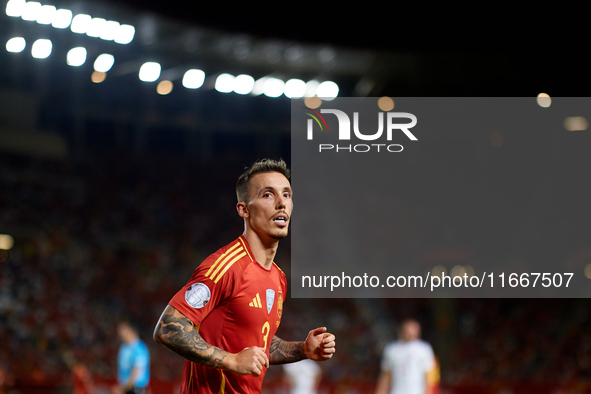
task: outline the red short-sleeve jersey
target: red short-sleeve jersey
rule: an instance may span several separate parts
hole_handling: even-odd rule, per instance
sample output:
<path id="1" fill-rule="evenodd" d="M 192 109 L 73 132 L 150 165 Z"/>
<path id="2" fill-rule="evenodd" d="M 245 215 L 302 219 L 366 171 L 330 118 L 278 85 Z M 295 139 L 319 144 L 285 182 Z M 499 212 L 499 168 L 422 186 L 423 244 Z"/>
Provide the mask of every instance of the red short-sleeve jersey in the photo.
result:
<path id="1" fill-rule="evenodd" d="M 192 321 L 205 341 L 228 352 L 237 353 L 247 347 L 255 346 L 264 347 L 268 357 L 271 341 L 280 323 L 287 286 L 285 274 L 273 263 L 269 270 L 262 267 L 254 258 L 245 238 L 242 236 L 209 256 L 197 267 L 188 283 L 168 303 Z M 204 366 L 186 360 L 184 368 L 181 389 L 181 393 L 260 393 L 266 369 L 257 377 L 250 375 L 238 375 L 231 372 Z"/>

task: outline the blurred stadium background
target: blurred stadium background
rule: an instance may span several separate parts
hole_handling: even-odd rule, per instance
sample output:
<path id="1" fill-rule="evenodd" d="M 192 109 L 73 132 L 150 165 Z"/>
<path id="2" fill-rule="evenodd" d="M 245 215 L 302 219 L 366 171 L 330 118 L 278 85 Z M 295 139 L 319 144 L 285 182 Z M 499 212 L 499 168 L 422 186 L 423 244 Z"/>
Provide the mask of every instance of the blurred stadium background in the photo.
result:
<path id="1" fill-rule="evenodd" d="M 576 64 L 545 52 L 536 54 L 488 49 L 458 52 L 434 50 L 453 42 L 453 35 L 436 35 L 427 46 L 406 25 L 371 12 L 372 27 L 318 11 L 316 20 L 300 6 L 280 12 L 208 13 L 179 2 L 105 2 L 77 0 L 3 0 L 0 22 L 0 194 L 0 393 L 71 393 L 73 374 L 88 369 L 98 392 L 108 392 L 115 379 L 118 342 L 115 326 L 118 317 L 130 317 L 141 325 L 141 336 L 152 352 L 152 393 L 174 393 L 178 388 L 183 360 L 151 341 L 152 330 L 167 301 L 186 282 L 197 262 L 243 230 L 234 210 L 234 181 L 244 166 L 261 157 L 290 158 L 289 99 L 321 87 L 341 96 L 532 96 L 544 91 L 557 96 L 586 94 Z M 423 337 L 432 344 L 441 364 L 442 393 L 591 393 L 591 340 L 589 300 L 410 299 L 288 299 L 279 335 L 287 339 L 304 338 L 309 328 L 324 324 L 338 336 L 338 356 L 323 365 L 321 393 L 370 393 L 375 385 L 383 345 L 396 337 L 397 324 L 405 317 L 417 317 L 423 324 Z M 265 393 L 286 393 L 281 368 L 271 368 L 265 382 Z M 289 277 L 290 239 L 282 243 L 277 260 Z M 582 250 L 574 257 L 589 261 L 591 252 Z M 151 76 L 145 62 L 156 62 Z"/>

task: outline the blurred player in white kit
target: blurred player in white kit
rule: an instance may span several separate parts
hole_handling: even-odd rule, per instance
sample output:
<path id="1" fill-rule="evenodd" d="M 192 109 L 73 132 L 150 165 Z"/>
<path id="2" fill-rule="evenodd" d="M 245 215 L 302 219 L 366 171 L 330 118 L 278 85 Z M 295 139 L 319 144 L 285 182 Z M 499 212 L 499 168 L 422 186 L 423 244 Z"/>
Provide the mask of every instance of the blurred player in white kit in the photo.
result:
<path id="1" fill-rule="evenodd" d="M 290 384 L 290 394 L 316 394 L 321 377 L 321 369 L 317 362 L 307 359 L 297 362 L 283 365 L 284 371 Z"/>
<path id="2" fill-rule="evenodd" d="M 381 371 L 376 388 L 375 394 L 425 394 L 429 393 L 428 376 L 429 372 L 435 367 L 435 357 L 431 346 L 426 342 L 420 339 L 421 331 L 420 325 L 416 320 L 408 319 L 403 322 L 400 331 L 399 339 L 387 345 L 384 349 L 381 367 Z"/>

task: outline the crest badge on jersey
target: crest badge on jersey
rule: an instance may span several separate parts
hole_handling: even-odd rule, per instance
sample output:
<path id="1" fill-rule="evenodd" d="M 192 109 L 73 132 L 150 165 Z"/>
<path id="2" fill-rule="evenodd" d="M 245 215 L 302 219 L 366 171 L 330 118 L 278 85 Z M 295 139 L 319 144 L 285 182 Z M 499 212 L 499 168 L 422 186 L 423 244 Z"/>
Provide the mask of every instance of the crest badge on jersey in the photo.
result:
<path id="1" fill-rule="evenodd" d="M 267 289 L 266 292 L 266 300 L 268 313 L 270 313 L 271 310 L 274 302 L 275 295 L 275 291 L 271 289 Z"/>
<path id="2" fill-rule="evenodd" d="M 207 285 L 203 283 L 196 283 L 189 286 L 185 294 L 185 299 L 188 304 L 192 307 L 198 309 L 203 307 L 210 301 L 211 293 Z"/>
<path id="3" fill-rule="evenodd" d="M 281 291 L 278 291 L 278 296 L 277 313 L 279 318 L 281 318 L 282 314 L 283 306 L 283 296 Z"/>

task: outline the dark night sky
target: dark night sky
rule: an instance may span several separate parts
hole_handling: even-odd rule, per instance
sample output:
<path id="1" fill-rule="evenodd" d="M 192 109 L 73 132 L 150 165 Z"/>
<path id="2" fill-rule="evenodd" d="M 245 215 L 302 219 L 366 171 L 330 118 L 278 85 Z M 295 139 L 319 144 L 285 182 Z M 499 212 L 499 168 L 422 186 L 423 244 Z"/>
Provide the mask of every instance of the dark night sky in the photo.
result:
<path id="1" fill-rule="evenodd" d="M 283 3 L 267 6 L 251 3 L 247 6 L 235 7 L 229 3 L 221 12 L 183 1 L 121 0 L 117 4 L 124 3 L 139 10 L 145 10 L 204 27 L 216 28 L 230 32 L 245 32 L 260 37 L 270 37 L 312 43 L 320 41 L 343 47 L 367 48 L 396 53 L 413 53 L 419 59 L 417 66 L 423 82 L 421 87 L 407 93 L 419 96 L 534 96 L 543 91 L 555 96 L 588 96 L 588 76 L 581 51 L 580 36 L 571 28 L 559 28 L 559 15 L 552 15 L 555 21 L 533 16 L 533 10 L 527 8 L 506 10 L 499 7 L 476 12 L 447 2 L 436 7 L 415 2 L 401 2 L 368 4 L 346 3 Z"/>

